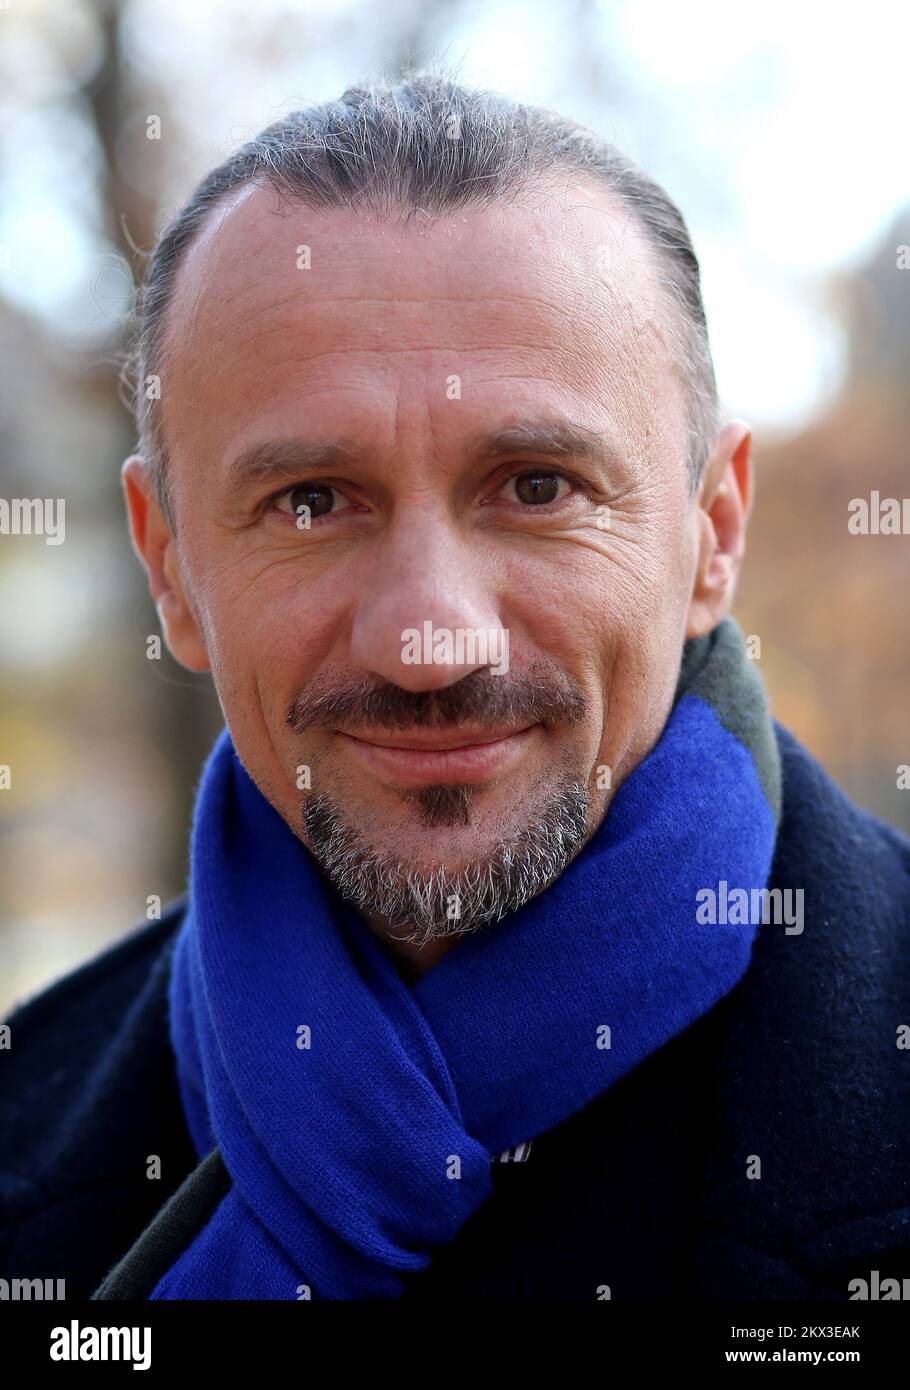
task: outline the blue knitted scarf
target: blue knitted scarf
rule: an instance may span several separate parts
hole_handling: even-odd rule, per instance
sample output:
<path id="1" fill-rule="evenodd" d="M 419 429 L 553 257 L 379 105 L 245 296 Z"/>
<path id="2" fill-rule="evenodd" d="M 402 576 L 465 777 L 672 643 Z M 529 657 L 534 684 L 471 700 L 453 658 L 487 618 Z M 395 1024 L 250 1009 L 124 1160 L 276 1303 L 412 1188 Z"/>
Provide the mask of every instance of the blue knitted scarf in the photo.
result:
<path id="1" fill-rule="evenodd" d="M 199 1158 L 219 1147 L 232 1184 L 210 1219 L 152 1291 L 152 1299 L 396 1298 L 408 1273 L 422 1270 L 492 1192 L 491 1161 L 503 1151 L 559 1125 L 711 1008 L 734 987 L 749 965 L 755 922 L 704 922 L 705 889 L 764 887 L 769 873 L 779 811 L 779 764 L 763 691 L 735 624 L 729 619 L 708 638 L 687 645 L 675 703 L 658 744 L 622 785 L 597 833 L 553 885 L 515 914 L 464 939 L 410 987 L 362 919 L 342 903 L 307 851 L 251 780 L 224 729 L 208 758 L 197 797 L 191 848 L 190 905 L 176 943 L 170 996 L 172 1037 L 184 1110 Z"/>

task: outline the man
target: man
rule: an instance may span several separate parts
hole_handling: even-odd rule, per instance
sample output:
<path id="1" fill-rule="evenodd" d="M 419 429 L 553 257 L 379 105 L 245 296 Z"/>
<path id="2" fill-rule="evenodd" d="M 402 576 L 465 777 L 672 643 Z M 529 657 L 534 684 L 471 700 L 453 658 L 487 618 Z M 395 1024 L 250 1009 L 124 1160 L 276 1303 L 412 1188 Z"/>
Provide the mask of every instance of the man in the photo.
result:
<path id="1" fill-rule="evenodd" d="M 104 1299 L 451 1299 L 848 1298 L 851 1279 L 910 1271 L 910 1082 L 906 1049 L 910 841 L 849 803 L 793 737 L 770 719 L 760 679 L 730 613 L 753 490 L 749 427 L 720 420 L 695 258 L 680 214 L 662 190 L 611 146 L 571 122 L 421 73 L 393 87 L 378 84 L 278 123 L 210 174 L 157 243 L 139 306 L 139 448 L 122 470 L 130 524 L 172 655 L 192 671 L 211 671 L 226 722 L 198 785 L 187 894 L 146 926 L 13 1013 L 3 1065 L 1 1270 L 66 1279 L 68 1292 Z"/>

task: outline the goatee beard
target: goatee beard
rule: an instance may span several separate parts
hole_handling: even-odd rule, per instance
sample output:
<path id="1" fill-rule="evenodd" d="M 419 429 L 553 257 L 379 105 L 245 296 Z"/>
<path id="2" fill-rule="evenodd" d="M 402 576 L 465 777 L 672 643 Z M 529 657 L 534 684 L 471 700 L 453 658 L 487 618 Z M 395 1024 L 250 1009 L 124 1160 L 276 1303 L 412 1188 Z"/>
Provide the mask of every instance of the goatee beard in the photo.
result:
<path id="1" fill-rule="evenodd" d="M 410 929 L 396 939 L 420 945 L 477 930 L 513 913 L 536 896 L 563 872 L 583 842 L 588 830 L 589 795 L 583 783 L 573 781 L 558 787 L 533 824 L 498 842 L 490 853 L 452 872 L 443 865 L 420 870 L 395 853 L 380 853 L 371 847 L 362 833 L 346 822 L 340 807 L 324 793 L 309 795 L 304 804 L 302 820 L 314 856 L 324 873 L 347 903 L 366 916 L 381 916 L 396 933 Z M 455 785 L 422 788 L 410 798 L 417 803 L 424 826 L 469 825 L 473 788 Z"/>

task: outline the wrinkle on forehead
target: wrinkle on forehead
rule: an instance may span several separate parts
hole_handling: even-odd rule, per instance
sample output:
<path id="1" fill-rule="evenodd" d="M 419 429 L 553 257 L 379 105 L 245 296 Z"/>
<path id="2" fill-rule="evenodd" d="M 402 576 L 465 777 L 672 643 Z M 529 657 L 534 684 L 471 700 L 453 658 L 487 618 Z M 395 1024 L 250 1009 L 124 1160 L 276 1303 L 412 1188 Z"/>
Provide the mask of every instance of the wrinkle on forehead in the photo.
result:
<path id="1" fill-rule="evenodd" d="M 187 251 L 176 277 L 160 370 L 170 377 L 168 400 L 188 396 L 204 409 L 213 390 L 212 374 L 235 375 L 246 358 L 244 376 L 312 367 L 321 372 L 333 353 L 436 351 L 451 355 L 476 351 L 514 358 L 520 370 L 567 370 L 591 389 L 623 394 L 622 411 L 639 426 L 647 425 L 662 378 L 680 382 L 679 337 L 661 275 L 660 259 L 634 214 L 606 188 L 581 182 L 557 191 L 541 183 L 534 202 L 497 202 L 407 223 L 380 213 L 345 208 L 316 210 L 295 201 L 280 200 L 269 184 L 245 185 L 214 210 Z M 313 270 L 297 269 L 298 246 L 311 246 Z M 391 305 L 388 322 L 378 305 Z"/>
<path id="2" fill-rule="evenodd" d="M 387 257 L 404 263 L 420 301 L 434 298 L 429 292 L 460 255 L 459 268 L 470 268 L 472 258 L 495 242 L 500 257 L 487 257 L 486 268 L 496 270 L 501 287 L 520 299 L 524 283 L 521 252 L 533 251 L 532 267 L 545 268 L 564 290 L 601 287 L 608 292 L 611 319 L 621 318 L 663 347 L 668 340 L 660 260 L 635 216 L 609 190 L 582 184 L 565 189 L 558 203 L 541 183 L 542 196 L 533 202 L 495 202 L 488 207 L 469 207 L 402 227 L 398 219 L 378 213 L 341 208 L 315 210 L 299 202 L 280 201 L 271 186 L 258 182 L 238 189 L 213 210 L 187 250 L 176 277 L 169 314 L 169 337 L 172 342 L 194 327 L 203 307 L 247 300 L 266 308 L 276 272 L 288 298 L 300 284 L 299 276 L 314 273 L 296 269 L 297 244 L 312 244 L 315 261 L 343 257 L 349 271 L 360 264 L 359 284 L 345 297 L 359 299 L 375 288 L 375 260 Z M 414 258 L 414 242 L 436 239 L 440 252 L 422 266 Z M 588 261 L 580 281 L 577 273 L 580 259 Z M 400 291 L 386 297 L 402 302 Z"/>

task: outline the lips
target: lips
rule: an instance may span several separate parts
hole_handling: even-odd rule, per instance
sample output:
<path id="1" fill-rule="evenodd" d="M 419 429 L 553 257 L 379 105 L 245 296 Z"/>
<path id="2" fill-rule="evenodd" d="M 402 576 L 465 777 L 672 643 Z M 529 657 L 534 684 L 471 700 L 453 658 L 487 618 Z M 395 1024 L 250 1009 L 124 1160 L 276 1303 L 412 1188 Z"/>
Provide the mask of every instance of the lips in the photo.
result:
<path id="1" fill-rule="evenodd" d="M 522 754 L 541 726 L 535 724 L 518 730 L 473 730 L 461 728 L 456 732 L 428 731 L 404 735 L 390 733 L 356 736 L 337 731 L 336 736 L 350 753 L 379 777 L 408 785 L 451 782 L 482 782 L 502 773 Z"/>
<path id="2" fill-rule="evenodd" d="M 420 733 L 407 735 L 387 734 L 368 735 L 364 734 L 353 736 L 363 742 L 378 746 L 423 751 L 444 751 L 482 745 L 499 741 L 524 731 L 520 729 L 506 728 L 496 730 L 462 728 L 458 732 Z"/>

